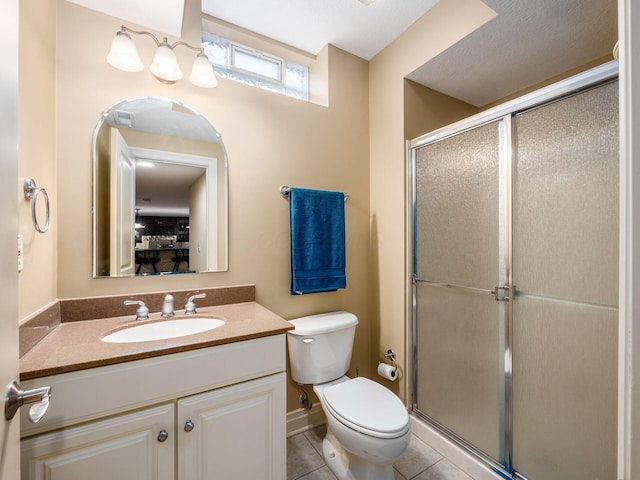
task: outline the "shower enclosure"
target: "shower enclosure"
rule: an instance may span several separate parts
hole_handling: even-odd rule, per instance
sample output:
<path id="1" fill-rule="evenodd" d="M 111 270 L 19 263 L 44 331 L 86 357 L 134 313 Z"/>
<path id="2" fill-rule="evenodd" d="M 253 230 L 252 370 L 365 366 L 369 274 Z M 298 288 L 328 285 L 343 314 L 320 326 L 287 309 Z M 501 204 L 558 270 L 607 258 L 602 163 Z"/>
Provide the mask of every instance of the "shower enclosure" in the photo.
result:
<path id="1" fill-rule="evenodd" d="M 617 398 L 618 210 L 618 88 L 615 63 L 607 64 L 409 142 L 408 156 L 411 292 L 413 345 L 414 351 L 413 410 L 421 418 L 505 477 L 535 480 L 610 480 L 616 476 Z"/>

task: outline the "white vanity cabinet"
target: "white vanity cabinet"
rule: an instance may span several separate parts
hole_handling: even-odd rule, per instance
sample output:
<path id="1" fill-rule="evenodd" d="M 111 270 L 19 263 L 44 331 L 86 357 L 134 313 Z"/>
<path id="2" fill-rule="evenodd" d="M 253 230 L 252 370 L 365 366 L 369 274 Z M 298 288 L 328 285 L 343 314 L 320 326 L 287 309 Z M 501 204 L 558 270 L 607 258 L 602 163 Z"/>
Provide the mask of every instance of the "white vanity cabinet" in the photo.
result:
<path id="1" fill-rule="evenodd" d="M 182 480 L 233 479 L 278 480 L 286 478 L 286 387 L 284 334 L 262 338 L 43 378 L 23 382 L 23 387 L 48 384 L 52 387 L 51 406 L 44 419 L 36 425 L 22 418 L 22 478 L 34 480 L 117 479 L 175 479 Z"/>
<path id="2" fill-rule="evenodd" d="M 175 439 L 173 434 L 175 418 L 173 404 L 168 404 L 102 420 L 45 434 L 22 441 L 22 468 L 21 475 L 23 479 L 56 480 L 90 479 L 95 480 L 130 479 L 149 480 L 171 480 L 175 478 L 174 463 Z"/>
<path id="3" fill-rule="evenodd" d="M 284 429 L 285 373 L 208 392 L 178 401 L 178 423 L 182 431 L 178 435 L 178 479 L 208 479 L 242 480 L 249 479 L 280 480 L 286 479 L 286 458 L 284 441 L 287 435 Z"/>

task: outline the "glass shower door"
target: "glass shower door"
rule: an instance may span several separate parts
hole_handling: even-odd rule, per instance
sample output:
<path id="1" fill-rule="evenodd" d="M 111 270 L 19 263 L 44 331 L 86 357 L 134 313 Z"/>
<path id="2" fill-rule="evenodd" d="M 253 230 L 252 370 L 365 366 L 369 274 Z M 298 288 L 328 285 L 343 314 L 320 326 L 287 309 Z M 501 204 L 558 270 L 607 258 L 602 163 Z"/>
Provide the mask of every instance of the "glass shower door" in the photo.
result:
<path id="1" fill-rule="evenodd" d="M 617 445 L 618 220 L 619 179 L 618 153 L 618 84 L 614 76 L 601 77 L 603 72 L 574 79 L 483 117 L 479 115 L 412 141 L 410 165 L 413 248 L 413 335 L 415 362 L 414 411 L 502 474 L 529 480 L 608 480 L 615 478 Z"/>
<path id="2" fill-rule="evenodd" d="M 505 397 L 505 334 L 506 302 L 496 301 L 495 288 L 506 284 L 505 253 L 507 246 L 504 221 L 506 205 L 504 195 L 507 163 L 499 141 L 505 127 L 503 119 L 418 148 L 415 155 L 415 204 L 414 281 L 416 296 L 416 331 L 417 353 L 415 410 L 480 453 L 506 466 L 509 456 L 504 447 Z"/>
<path id="3" fill-rule="evenodd" d="M 618 262 L 618 85 L 616 81 L 515 116 L 513 120 L 515 148 L 514 160 L 513 273 L 517 294 L 513 304 L 513 409 L 514 468 L 531 480 L 616 479 Z"/>

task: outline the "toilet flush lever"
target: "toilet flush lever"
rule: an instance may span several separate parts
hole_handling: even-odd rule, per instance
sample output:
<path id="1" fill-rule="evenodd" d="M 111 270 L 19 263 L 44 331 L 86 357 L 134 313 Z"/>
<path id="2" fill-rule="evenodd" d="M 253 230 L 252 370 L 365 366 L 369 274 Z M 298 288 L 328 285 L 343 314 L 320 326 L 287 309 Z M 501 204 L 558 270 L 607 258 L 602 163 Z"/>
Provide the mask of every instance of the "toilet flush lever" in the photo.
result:
<path id="1" fill-rule="evenodd" d="M 13 419 L 18 409 L 22 406 L 28 404 L 33 404 L 30 409 L 28 417 L 31 422 L 36 423 L 40 421 L 48 410 L 51 393 L 51 387 L 49 386 L 28 390 L 22 390 L 19 384 L 14 380 L 9 389 L 5 402 L 5 418 L 9 420 Z"/>

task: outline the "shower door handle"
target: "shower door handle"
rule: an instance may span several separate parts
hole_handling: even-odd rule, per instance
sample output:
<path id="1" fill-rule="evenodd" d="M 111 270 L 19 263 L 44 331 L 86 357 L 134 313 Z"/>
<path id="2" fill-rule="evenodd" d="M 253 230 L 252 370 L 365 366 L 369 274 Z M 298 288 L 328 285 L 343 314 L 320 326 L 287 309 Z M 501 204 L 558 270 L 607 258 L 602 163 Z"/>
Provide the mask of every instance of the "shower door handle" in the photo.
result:
<path id="1" fill-rule="evenodd" d="M 497 286 L 491 292 L 494 296 L 496 301 L 509 301 L 511 296 L 511 287 L 507 286 Z"/>

